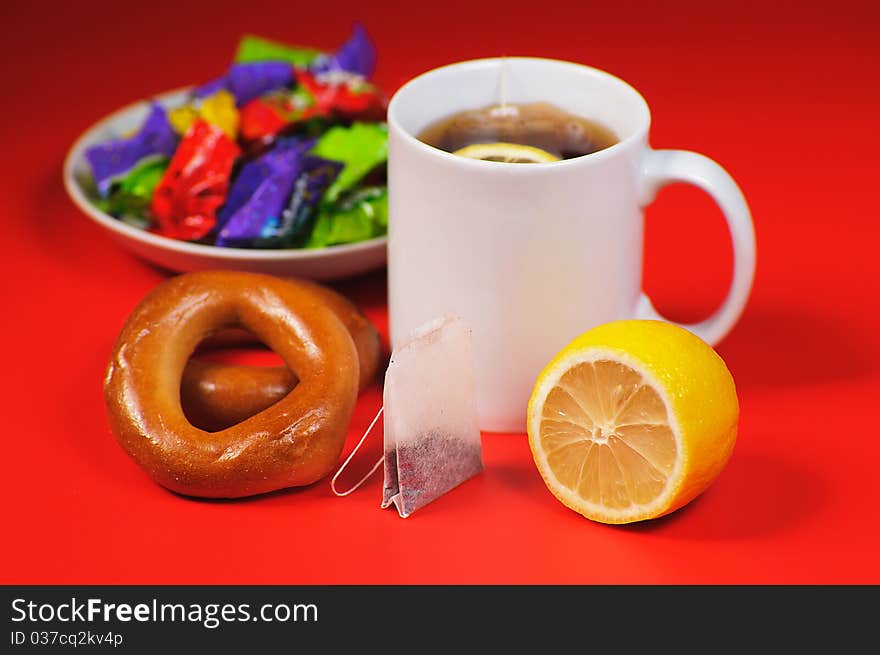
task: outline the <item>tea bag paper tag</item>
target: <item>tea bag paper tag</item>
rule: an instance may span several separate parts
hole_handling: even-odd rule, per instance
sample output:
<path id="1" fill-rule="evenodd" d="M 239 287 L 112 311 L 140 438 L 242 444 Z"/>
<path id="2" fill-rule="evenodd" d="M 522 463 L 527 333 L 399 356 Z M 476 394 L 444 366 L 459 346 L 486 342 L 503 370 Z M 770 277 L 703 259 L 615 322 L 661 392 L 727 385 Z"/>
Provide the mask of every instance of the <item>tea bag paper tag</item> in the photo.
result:
<path id="1" fill-rule="evenodd" d="M 386 374 L 383 405 L 357 444 L 331 480 L 331 490 L 338 496 L 348 495 L 363 484 L 380 466 L 384 466 L 383 509 L 393 504 L 404 518 L 483 470 L 481 440 L 476 411 L 471 331 L 459 317 L 448 315 L 420 327 L 394 352 Z M 384 412 L 384 455 L 363 478 L 346 491 L 337 491 L 336 482 Z"/>
<path id="2" fill-rule="evenodd" d="M 382 507 L 395 506 L 404 518 L 483 470 L 481 442 L 476 409 L 471 331 L 460 317 L 447 315 L 422 326 L 394 351 L 386 375 L 384 391 L 384 485 Z"/>

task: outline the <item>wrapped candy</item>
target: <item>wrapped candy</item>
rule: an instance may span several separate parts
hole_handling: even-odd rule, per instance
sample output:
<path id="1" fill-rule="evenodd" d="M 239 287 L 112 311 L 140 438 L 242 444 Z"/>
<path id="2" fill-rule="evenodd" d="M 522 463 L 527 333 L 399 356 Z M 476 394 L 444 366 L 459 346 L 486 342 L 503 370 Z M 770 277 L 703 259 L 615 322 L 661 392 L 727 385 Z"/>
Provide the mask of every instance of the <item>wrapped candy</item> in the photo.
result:
<path id="1" fill-rule="evenodd" d="M 278 170 L 279 165 L 284 166 L 294 159 L 299 157 L 315 145 L 315 139 L 301 139 L 293 137 L 279 140 L 272 149 L 255 159 L 243 165 L 231 189 L 227 201 L 218 214 L 221 228 L 233 213 L 246 203 L 263 180 Z"/>
<path id="2" fill-rule="evenodd" d="M 168 166 L 168 158 L 150 158 L 143 160 L 124 176 L 113 183 L 108 198 L 99 202 L 100 208 L 128 224 L 141 229 L 148 229 L 152 224 L 152 218 L 149 214 L 149 208 L 154 191 Z"/>
<path id="3" fill-rule="evenodd" d="M 228 75 L 228 90 L 233 93 L 239 106 L 269 91 L 290 87 L 293 81 L 293 68 L 285 62 L 270 61 L 245 64 L 233 64 L 230 68 Z"/>
<path id="4" fill-rule="evenodd" d="M 330 129 L 323 134 L 313 149 L 312 154 L 323 158 L 343 162 L 344 168 L 325 194 L 325 201 L 332 204 L 345 192 L 352 188 L 377 166 L 384 164 L 387 159 L 387 126 L 383 124 L 369 123 L 355 123 L 349 127 L 337 126 Z"/>
<path id="5" fill-rule="evenodd" d="M 246 35 L 240 40 L 234 60 L 237 63 L 248 63 L 260 61 L 284 61 L 295 67 L 305 68 L 312 64 L 320 54 L 317 50 L 295 46 L 290 46 L 257 36 L 251 35 Z"/>
<path id="6" fill-rule="evenodd" d="M 313 114 L 324 115 L 336 114 L 342 117 L 351 119 L 384 121 L 386 106 L 386 99 L 379 89 L 362 78 L 355 76 L 348 76 L 332 79 L 318 77 L 303 71 L 297 71 L 297 80 L 303 89 L 307 91 L 312 100 L 310 104 L 314 106 Z"/>
<path id="7" fill-rule="evenodd" d="M 160 104 L 153 102 L 145 121 L 134 135 L 127 138 L 117 139 L 89 147 L 86 151 L 85 156 L 90 166 L 100 196 L 106 197 L 114 180 L 124 175 L 146 157 L 172 157 L 178 142 L 178 137 L 168 120 L 165 110 Z"/>
<path id="8" fill-rule="evenodd" d="M 237 145 L 219 127 L 212 125 L 201 119 L 197 119 L 182 140 L 154 192 L 150 209 L 158 224 L 157 231 L 165 236 L 186 240 L 197 240 L 211 232 L 216 222 L 216 210 L 225 202 L 232 166 L 240 151 Z"/>
<path id="9" fill-rule="evenodd" d="M 321 75 L 331 73 L 347 73 L 369 78 L 374 71 L 376 60 L 376 53 L 375 48 L 364 27 L 359 23 L 354 25 L 351 37 L 332 55 L 322 55 L 317 57 L 310 67 L 311 72 Z"/>
<path id="10" fill-rule="evenodd" d="M 242 123 L 242 137 L 247 141 L 266 139 L 277 134 L 287 126 L 319 116 L 328 116 L 329 112 L 322 112 L 309 92 L 303 86 L 291 91 L 269 93 L 249 102 L 241 109 Z"/>
<path id="11" fill-rule="evenodd" d="M 241 110 L 241 135 L 246 140 L 256 140 L 273 136 L 288 126 L 318 118 L 364 121 L 384 121 L 387 100 L 377 88 L 363 81 L 350 81 L 331 84 L 318 82 L 311 74 L 301 71 L 296 74 L 300 85 L 294 90 L 268 93 L 245 104 Z"/>
<path id="12" fill-rule="evenodd" d="M 215 79 L 195 89 L 193 93 L 196 97 L 201 98 L 212 95 L 218 91 L 224 89 L 230 92 L 235 98 L 237 106 L 241 106 L 267 92 L 290 87 L 293 82 L 293 69 L 289 63 L 282 61 L 259 61 L 247 63 L 237 63 L 232 65 L 224 76 Z"/>
<path id="13" fill-rule="evenodd" d="M 241 108 L 241 137 L 247 141 L 255 141 L 274 136 L 289 123 L 281 101 L 268 97 L 255 98 Z"/>
<path id="14" fill-rule="evenodd" d="M 274 151 L 269 151 L 257 158 L 244 164 L 233 182 L 225 203 L 218 213 L 217 227 L 222 228 L 235 213 L 245 205 L 262 182 L 280 167 L 286 166 L 285 159 L 288 155 L 281 147 Z M 302 147 L 306 149 L 312 145 L 303 143 Z M 291 145 L 293 140 L 286 142 Z"/>
<path id="15" fill-rule="evenodd" d="M 215 244 L 223 246 L 248 246 L 263 233 L 263 228 L 270 220 L 279 223 L 282 211 L 291 195 L 295 181 L 300 171 L 302 155 L 313 145 L 314 141 L 290 138 L 280 140 L 273 149 L 245 165 L 236 179 L 226 203 L 219 213 L 219 230 Z"/>
<path id="16" fill-rule="evenodd" d="M 197 118 L 201 118 L 211 124 L 221 128 L 232 140 L 237 137 L 239 125 L 239 113 L 236 108 L 234 95 L 223 89 L 221 89 L 200 101 L 192 102 L 169 111 L 168 118 L 173 128 L 180 134 L 185 134 Z"/>
<path id="17" fill-rule="evenodd" d="M 324 199 L 313 229 L 305 244 L 306 248 L 317 248 L 361 241 L 383 234 L 387 231 L 387 193 L 385 188 L 366 187 L 357 191 L 352 191 L 370 172 L 384 164 L 387 158 L 387 127 L 383 124 L 356 123 L 349 127 L 336 126 L 327 131 L 318 141 L 312 151 L 313 155 L 343 163 L 345 167 L 324 194 Z"/>
<path id="18" fill-rule="evenodd" d="M 350 489 L 343 492 L 337 490 L 336 481 L 363 443 L 379 416 L 373 422 L 331 481 L 331 489 L 336 495 L 344 496 L 358 488 L 381 465 L 384 469 L 382 508 L 395 506 L 403 519 L 483 471 L 481 437 L 477 421 L 471 331 L 459 316 L 447 315 L 420 327 L 394 350 L 386 373 L 383 398 L 384 426 L 384 455 L 374 468 Z"/>
<path id="19" fill-rule="evenodd" d="M 334 206 L 322 208 L 306 243 L 306 248 L 318 248 L 362 241 L 382 235 L 387 232 L 388 218 L 387 187 L 365 187 L 349 195 Z"/>
<path id="20" fill-rule="evenodd" d="M 282 211 L 279 220 L 272 217 L 267 221 L 254 245 L 258 247 L 293 247 L 307 235 L 317 207 L 326 189 L 336 178 L 343 167 L 342 163 L 307 155 L 302 158 L 300 168 L 295 181 L 287 207 Z"/>

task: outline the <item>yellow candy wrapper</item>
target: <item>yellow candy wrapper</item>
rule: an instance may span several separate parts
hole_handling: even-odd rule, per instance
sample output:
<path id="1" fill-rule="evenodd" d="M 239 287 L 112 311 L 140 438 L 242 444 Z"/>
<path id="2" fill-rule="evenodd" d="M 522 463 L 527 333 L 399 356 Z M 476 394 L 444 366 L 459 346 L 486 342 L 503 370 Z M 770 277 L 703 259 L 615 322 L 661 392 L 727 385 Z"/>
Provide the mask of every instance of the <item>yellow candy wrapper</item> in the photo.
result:
<path id="1" fill-rule="evenodd" d="M 220 128 L 233 140 L 237 138 L 239 126 L 239 113 L 237 109 L 234 96 L 228 91 L 222 89 L 205 98 L 169 111 L 168 119 L 175 131 L 180 134 L 185 134 L 197 118 L 201 118 L 207 122 Z"/>

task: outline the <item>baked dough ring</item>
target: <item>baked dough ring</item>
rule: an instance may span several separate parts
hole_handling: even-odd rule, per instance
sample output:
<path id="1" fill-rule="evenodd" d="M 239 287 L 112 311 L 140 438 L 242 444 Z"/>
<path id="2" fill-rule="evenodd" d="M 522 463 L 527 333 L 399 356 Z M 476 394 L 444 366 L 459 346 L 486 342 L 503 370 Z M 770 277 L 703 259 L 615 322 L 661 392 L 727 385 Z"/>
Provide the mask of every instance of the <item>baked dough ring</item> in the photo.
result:
<path id="1" fill-rule="evenodd" d="M 297 383 L 297 377 L 286 367 L 237 366 L 208 361 L 192 357 L 184 370 L 181 383 L 181 404 L 189 421 L 201 429 L 215 431 L 229 427 L 269 407 L 289 393 Z M 332 289 L 306 281 L 288 279 L 290 283 L 312 292 L 340 318 L 352 337 L 358 354 L 359 366 L 359 388 L 363 390 L 375 377 L 381 360 L 381 342 L 377 330 L 352 302 Z M 250 345 L 254 343 L 253 335 L 239 331 L 225 331 L 210 339 L 211 345 Z"/>
<path id="2" fill-rule="evenodd" d="M 357 395 L 358 361 L 354 343 L 339 318 L 312 293 L 277 278 L 251 273 L 219 271 L 183 274 L 158 285 L 132 312 L 116 341 L 103 386 L 111 429 L 124 450 L 158 483 L 178 493 L 202 497 L 242 497 L 315 482 L 329 473 L 342 450 Z M 277 353 L 300 380 L 292 391 L 270 408 L 219 432 L 206 432 L 193 426 L 185 417 L 179 401 L 181 376 L 191 353 L 207 335 L 231 327 L 242 327 L 253 333 Z"/>

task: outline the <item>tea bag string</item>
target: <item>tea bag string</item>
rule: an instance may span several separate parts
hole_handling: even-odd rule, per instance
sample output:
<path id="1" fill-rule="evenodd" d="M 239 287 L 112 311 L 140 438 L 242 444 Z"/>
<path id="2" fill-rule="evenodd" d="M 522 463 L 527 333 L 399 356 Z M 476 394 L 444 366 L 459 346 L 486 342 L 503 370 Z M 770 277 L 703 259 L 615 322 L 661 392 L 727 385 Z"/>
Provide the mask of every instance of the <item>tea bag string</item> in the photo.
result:
<path id="1" fill-rule="evenodd" d="M 490 115 L 497 117 L 502 116 L 515 116 L 519 113 L 517 107 L 508 104 L 508 67 L 507 56 L 502 56 L 499 66 L 499 79 L 498 83 L 499 101 L 499 105 L 490 110 Z"/>
<path id="2" fill-rule="evenodd" d="M 374 474 L 379 467 L 383 464 L 384 456 L 380 458 L 368 473 L 350 488 L 348 490 L 341 492 L 337 490 L 336 485 L 337 479 L 347 466 L 351 460 L 358 451 L 382 414 L 385 406 L 379 408 L 379 410 L 374 418 L 357 444 L 335 474 L 331 480 L 331 489 L 334 494 L 339 497 L 343 497 L 348 495 L 356 490 Z"/>
<path id="3" fill-rule="evenodd" d="M 506 56 L 501 59 L 499 74 L 500 78 L 499 82 L 500 106 L 502 113 L 507 113 L 507 60 Z"/>

